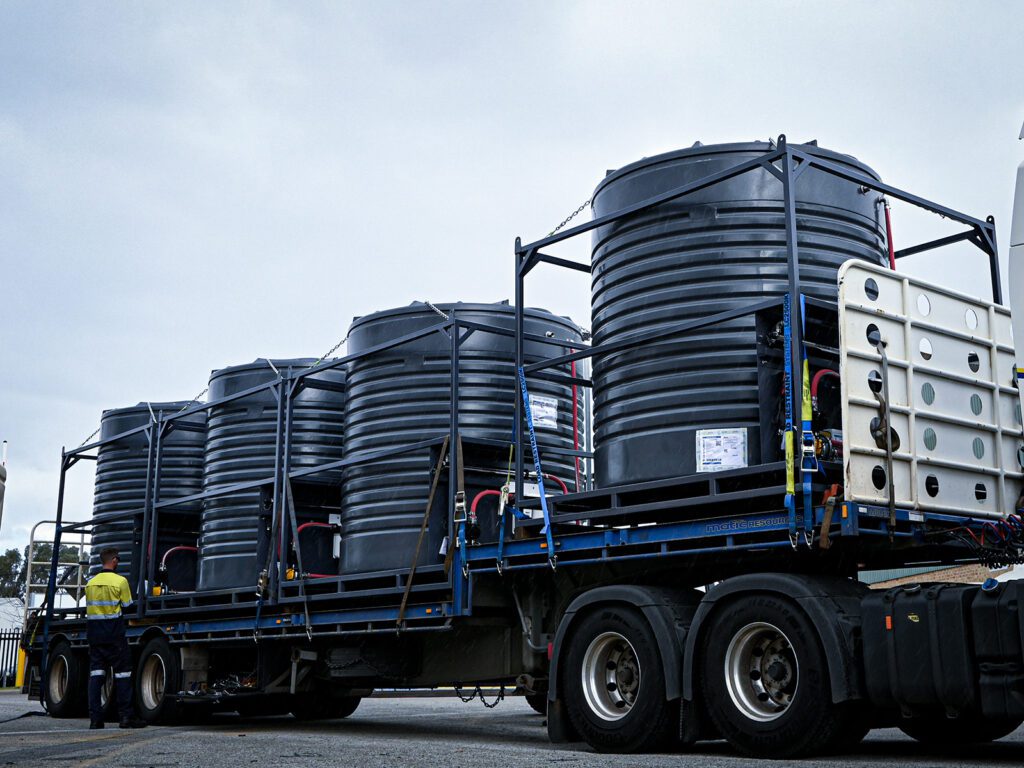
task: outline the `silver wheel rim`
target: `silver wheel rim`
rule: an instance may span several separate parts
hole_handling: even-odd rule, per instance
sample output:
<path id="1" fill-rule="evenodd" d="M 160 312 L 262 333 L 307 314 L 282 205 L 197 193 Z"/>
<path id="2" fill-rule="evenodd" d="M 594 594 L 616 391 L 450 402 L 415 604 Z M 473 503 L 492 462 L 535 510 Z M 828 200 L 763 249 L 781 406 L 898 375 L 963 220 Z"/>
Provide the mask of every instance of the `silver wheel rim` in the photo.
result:
<path id="1" fill-rule="evenodd" d="M 641 683 L 641 668 L 634 648 L 624 636 L 615 632 L 604 632 L 591 642 L 584 656 L 582 668 L 582 685 L 585 699 L 590 709 L 601 718 L 608 721 L 616 721 L 626 716 L 635 704 Z"/>
<path id="2" fill-rule="evenodd" d="M 51 661 L 51 666 L 49 674 L 48 689 L 50 701 L 55 703 L 63 701 L 66 696 L 69 676 L 69 662 L 65 655 L 60 655 Z"/>
<path id="3" fill-rule="evenodd" d="M 727 690 L 734 706 L 747 718 L 760 722 L 770 722 L 782 716 L 791 705 L 798 691 L 799 669 L 796 655 L 789 640 L 781 630 L 769 623 L 755 622 L 742 627 L 733 637 L 726 651 L 724 669 Z"/>
<path id="4" fill-rule="evenodd" d="M 140 696 L 143 706 L 148 710 L 156 710 L 161 704 L 165 694 L 166 672 L 163 660 L 158 653 L 154 653 L 146 659 L 141 672 L 140 687 Z"/>

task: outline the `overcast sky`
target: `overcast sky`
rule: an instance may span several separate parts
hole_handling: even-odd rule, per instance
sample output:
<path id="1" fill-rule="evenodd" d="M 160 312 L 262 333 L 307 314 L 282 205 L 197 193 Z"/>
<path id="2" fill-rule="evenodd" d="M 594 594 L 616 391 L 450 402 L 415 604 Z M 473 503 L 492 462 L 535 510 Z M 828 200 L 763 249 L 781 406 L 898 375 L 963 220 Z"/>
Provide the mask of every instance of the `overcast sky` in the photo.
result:
<path id="1" fill-rule="evenodd" d="M 1005 257 L 1015 167 L 1024 155 L 1017 138 L 1024 115 L 1024 10 L 1017 3 L 728 3 L 724 2 L 54 3 L 0 1 L 0 438 L 10 440 L 9 478 L 0 547 L 25 545 L 32 522 L 54 515 L 61 445 L 75 446 L 97 427 L 101 410 L 148 400 L 188 399 L 202 389 L 211 369 L 264 356 L 320 356 L 342 337 L 352 316 L 417 301 L 510 299 L 513 240 L 540 238 L 589 196 L 607 169 L 684 145 L 789 136 L 858 156 L 891 183 L 975 215 L 995 214 Z M 589 322 L 587 279 L 542 271 L 529 285 L 529 301 Z M 936 264 L 924 256 L 903 266 L 919 274 L 987 297 L 988 281 L 979 252 L 967 248 Z M 893 214 L 896 246 L 957 230 L 896 207 Z M 67 516 L 82 520 L 91 510 L 91 467 L 72 470 Z M 586 241 L 561 253 L 586 259 Z"/>

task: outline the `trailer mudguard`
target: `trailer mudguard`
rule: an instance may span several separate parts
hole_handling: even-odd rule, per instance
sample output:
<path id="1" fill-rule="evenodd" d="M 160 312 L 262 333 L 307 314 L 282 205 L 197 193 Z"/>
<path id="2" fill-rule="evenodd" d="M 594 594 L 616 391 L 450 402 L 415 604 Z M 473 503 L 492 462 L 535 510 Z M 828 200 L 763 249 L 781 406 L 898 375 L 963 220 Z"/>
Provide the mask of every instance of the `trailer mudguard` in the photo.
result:
<path id="1" fill-rule="evenodd" d="M 557 700 L 558 668 L 561 647 L 565 637 L 580 613 L 593 606 L 619 603 L 638 608 L 648 621 L 655 635 L 664 668 L 667 701 L 681 698 L 680 656 L 689 626 L 700 600 L 700 593 L 654 586 L 630 585 L 614 585 L 591 589 L 576 597 L 563 614 L 554 638 L 549 674 L 548 693 L 549 703 Z"/>
<path id="2" fill-rule="evenodd" d="M 833 702 L 865 698 L 865 688 L 859 636 L 862 597 L 869 591 L 865 585 L 849 579 L 782 573 L 756 573 L 731 578 L 711 588 L 699 605 L 686 638 L 682 662 L 682 698 L 689 703 L 695 700 L 695 660 L 703 638 L 706 620 L 723 600 L 755 593 L 770 593 L 793 600 L 804 610 L 814 625 L 826 652 Z"/>

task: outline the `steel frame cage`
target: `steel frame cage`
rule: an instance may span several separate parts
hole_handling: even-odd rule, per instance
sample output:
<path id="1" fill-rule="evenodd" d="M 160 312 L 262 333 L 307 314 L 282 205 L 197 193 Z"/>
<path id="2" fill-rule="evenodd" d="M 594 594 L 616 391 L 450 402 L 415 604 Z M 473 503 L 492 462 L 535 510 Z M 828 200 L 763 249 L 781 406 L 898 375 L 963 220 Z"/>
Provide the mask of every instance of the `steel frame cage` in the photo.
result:
<path id="1" fill-rule="evenodd" d="M 897 259 L 965 241 L 973 244 L 988 256 L 993 302 L 1002 304 L 1002 295 L 994 216 L 981 220 L 887 184 L 819 156 L 799 145 L 790 145 L 782 133 L 773 148 L 771 142 L 761 157 L 740 163 L 624 208 L 525 245 L 518 236 L 515 241 L 515 297 L 517 337 L 516 366 L 525 386 L 527 373 L 544 379 L 566 381 L 592 388 L 593 380 L 571 379 L 544 371 L 555 366 L 685 334 L 775 305 L 777 300 L 760 302 L 695 321 L 677 323 L 656 331 L 634 333 L 621 340 L 591 346 L 581 351 L 526 365 L 523 352 L 523 332 L 526 276 L 541 263 L 592 274 L 592 266 L 543 253 L 541 249 L 711 187 L 758 169 L 766 170 L 781 183 L 783 191 L 785 242 L 788 263 L 787 290 L 791 312 L 791 385 L 787 396 L 798 404 L 802 385 L 801 346 L 801 291 L 795 187 L 803 173 L 813 168 L 854 184 L 968 226 L 968 230 L 896 251 L 894 255 Z M 518 489 L 524 481 L 524 450 L 523 429 L 515 429 L 515 482 Z M 522 425 L 525 416 L 523 397 L 516 397 L 516 425 Z M 548 449 L 548 454 L 561 452 Z"/>
<path id="2" fill-rule="evenodd" d="M 550 368 L 629 346 L 682 335 L 706 326 L 779 304 L 776 298 L 697 321 L 679 323 L 655 332 L 635 334 L 617 342 L 589 346 L 525 333 L 525 277 L 542 262 L 590 274 L 592 266 L 542 253 L 542 249 L 608 224 L 723 182 L 759 168 L 768 171 L 782 184 L 788 269 L 787 292 L 792 310 L 792 373 L 789 397 L 796 398 L 802 387 L 800 363 L 800 272 L 797 243 L 797 220 L 794 188 L 801 175 L 811 167 L 968 226 L 966 231 L 896 251 L 896 259 L 960 242 L 970 242 L 989 256 L 993 301 L 1002 303 L 993 217 L 982 221 L 881 182 L 791 145 L 783 134 L 763 155 L 614 212 L 525 245 L 515 239 L 515 323 L 513 331 L 458 319 L 455 312 L 443 322 L 358 353 L 278 376 L 277 380 L 204 404 L 197 404 L 172 415 L 152 419 L 150 424 L 62 453 L 53 555 L 47 588 L 47 609 L 44 618 L 43 649 L 48 646 L 61 533 L 89 530 L 95 521 L 63 525 L 66 473 L 81 460 L 96 460 L 89 450 L 144 432 L 150 447 L 144 509 L 103 516 L 98 523 L 143 516 L 142 552 L 153 539 L 160 511 L 190 501 L 267 485 L 272 487 L 272 535 L 280 529 L 280 551 L 287 553 L 290 534 L 286 489 L 290 481 L 443 443 L 445 435 L 413 444 L 297 470 L 290 468 L 292 402 L 303 387 L 332 387 L 311 379 L 319 373 L 441 331 L 450 338 L 451 384 L 448 438 L 451 446 L 458 445 L 459 349 L 469 333 L 476 331 L 514 337 L 516 370 L 513 431 L 515 487 L 520 489 L 527 476 L 524 466 L 524 398 L 520 395 L 518 378 L 526 375 L 591 388 L 592 379 L 549 372 Z M 191 414 L 267 389 L 272 390 L 278 403 L 274 474 L 265 480 L 218 487 L 185 497 L 163 501 L 159 500 L 159 473 L 163 439 L 173 429 L 189 429 L 185 420 Z M 440 588 L 448 590 L 452 603 L 439 606 L 451 615 L 471 615 L 472 609 L 470 562 L 493 557 L 491 544 L 478 548 L 482 557 L 470 556 L 464 545 L 456 548 L 453 565 Z M 273 548 L 268 605 L 283 604 L 284 562 Z M 148 567 L 138 575 L 139 616 L 157 616 L 161 609 L 151 609 L 145 585 L 154 581 L 155 558 L 148 558 Z M 524 348 L 526 340 L 562 349 L 580 348 L 576 351 L 526 365 Z M 449 462 L 448 525 L 451 544 L 461 540 L 454 519 L 456 471 L 454 462 Z M 394 621 L 393 614 L 379 609 L 355 609 L 370 622 Z M 547 452 L 590 458 L 590 451 L 547 448 Z M 667 525 L 665 539 L 676 529 L 681 537 L 692 525 Z M 194 630 L 212 622 L 188 622 Z M 342 588 L 348 576 L 336 579 Z M 906 510 L 899 510 L 900 520 L 906 519 Z M 298 579 L 300 593 L 306 580 Z M 843 532 L 850 524 L 844 517 Z M 521 567 L 545 567 L 540 563 Z M 243 619 L 230 621 L 241 626 Z"/>
<path id="3" fill-rule="evenodd" d="M 440 445 L 447 439 L 453 451 L 459 436 L 460 347 L 474 332 L 516 338 L 516 330 L 460 319 L 455 308 L 446 320 L 359 352 L 299 370 L 279 370 L 277 379 L 207 403 L 197 403 L 171 414 L 153 412 L 149 423 L 101 440 L 92 441 L 70 451 L 62 449 L 53 552 L 58 552 L 62 533 L 90 531 L 95 524 L 142 518 L 141 552 L 146 553 L 156 538 L 160 512 L 181 504 L 268 486 L 272 488 L 270 559 L 266 607 L 305 599 L 305 578 L 287 580 L 285 574 L 295 511 L 288 498 L 291 481 L 359 464 L 367 464 L 393 456 Z M 301 469 L 291 469 L 292 414 L 294 399 L 304 388 L 339 389 L 336 384 L 315 379 L 318 374 L 391 349 L 397 348 L 438 332 L 449 339 L 450 386 L 448 431 L 429 439 Z M 271 390 L 277 403 L 274 471 L 272 476 L 245 482 L 218 486 L 185 496 L 162 501 L 159 496 L 163 441 L 175 429 L 198 431 L 202 429 L 186 420 L 193 414 L 267 390 Z M 147 471 L 143 509 L 104 514 L 84 522 L 63 523 L 66 473 L 81 460 L 96 460 L 95 449 L 143 433 L 148 443 Z M 455 522 L 456 461 L 448 461 L 448 537 L 456 548 L 454 563 L 444 582 L 433 586 L 450 591 L 454 610 L 459 615 L 470 614 L 470 582 L 464 564 L 464 521 Z M 134 618 L 156 617 L 166 612 L 152 602 L 160 600 L 149 594 L 148 586 L 156 582 L 156 556 L 141 558 L 146 567 L 140 567 L 136 584 L 137 606 Z M 56 557 L 51 563 L 43 646 L 54 615 L 51 597 L 57 587 L 56 580 Z M 318 584 L 336 583 L 342 591 L 346 581 L 369 578 L 369 573 L 316 579 Z M 534 334 L 524 334 L 530 341 L 564 350 L 570 343 Z M 470 443 L 506 447 L 505 442 L 474 437 Z M 283 594 L 285 585 L 298 586 L 299 598 L 288 598 Z M 238 590 L 212 590 L 194 594 L 210 596 Z M 410 567 L 381 573 L 409 573 Z M 254 574 L 253 590 L 260 574 Z"/>

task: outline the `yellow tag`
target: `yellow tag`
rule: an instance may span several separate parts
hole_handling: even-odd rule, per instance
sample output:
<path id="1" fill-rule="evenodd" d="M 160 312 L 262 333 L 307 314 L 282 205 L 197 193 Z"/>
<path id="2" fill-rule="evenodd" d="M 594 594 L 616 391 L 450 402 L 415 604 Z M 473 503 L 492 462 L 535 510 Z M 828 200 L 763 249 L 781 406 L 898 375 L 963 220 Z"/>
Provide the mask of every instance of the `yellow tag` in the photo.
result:
<path id="1" fill-rule="evenodd" d="M 810 384 L 809 365 L 806 359 L 803 364 L 802 389 L 802 417 L 803 421 L 810 421 L 812 418 L 812 409 L 810 389 Z"/>
<path id="2" fill-rule="evenodd" d="M 787 494 L 795 493 L 794 455 L 793 431 L 786 431 L 785 436 L 786 480 L 786 490 Z"/>

